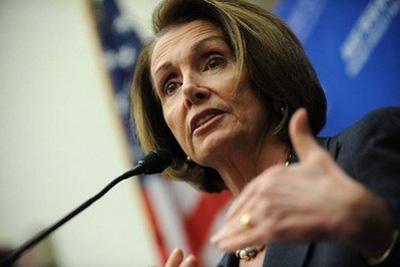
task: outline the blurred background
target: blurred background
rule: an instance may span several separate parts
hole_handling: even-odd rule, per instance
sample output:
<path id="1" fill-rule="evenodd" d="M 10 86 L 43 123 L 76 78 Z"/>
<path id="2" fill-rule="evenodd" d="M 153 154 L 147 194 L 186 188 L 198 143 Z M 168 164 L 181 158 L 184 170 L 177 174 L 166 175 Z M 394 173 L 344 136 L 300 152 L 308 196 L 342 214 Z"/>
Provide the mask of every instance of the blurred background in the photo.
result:
<path id="1" fill-rule="evenodd" d="M 39 0 L 0 0 L 0 254 L 4 255 L 43 228 L 54 222 L 100 190 L 112 179 L 131 167 L 142 154 L 133 135 L 129 130 L 129 90 L 135 61 L 143 43 L 151 38 L 151 14 L 158 0 L 65 0 L 61 1 Z M 102 199 L 21 258 L 17 266 L 160 266 L 172 249 L 178 246 L 199 256 L 202 266 L 214 266 L 220 257 L 220 252 L 208 244 L 207 239 L 223 220 L 223 213 L 230 200 L 228 192 L 217 195 L 201 194 L 180 183 L 167 181 L 157 176 L 131 178 L 113 189 Z M 334 134 L 362 117 L 369 111 L 382 106 L 400 106 L 400 0 L 299 0 L 267 1 L 259 0 L 254 2 L 278 14 L 297 34 L 316 69 L 328 98 L 328 122 L 321 134 L 326 135 Z"/>

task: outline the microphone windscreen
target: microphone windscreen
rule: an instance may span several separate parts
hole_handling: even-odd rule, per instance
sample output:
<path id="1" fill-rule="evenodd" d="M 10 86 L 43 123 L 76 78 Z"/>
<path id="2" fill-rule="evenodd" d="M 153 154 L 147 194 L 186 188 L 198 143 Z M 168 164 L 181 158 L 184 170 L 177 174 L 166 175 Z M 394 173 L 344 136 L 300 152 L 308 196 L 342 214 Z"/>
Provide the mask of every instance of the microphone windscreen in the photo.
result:
<path id="1" fill-rule="evenodd" d="M 167 150 L 161 149 L 157 149 L 159 150 L 152 151 L 146 155 L 143 159 L 138 162 L 138 165 L 141 165 L 144 174 L 150 174 L 159 173 L 165 170 L 172 162 L 172 156 Z"/>

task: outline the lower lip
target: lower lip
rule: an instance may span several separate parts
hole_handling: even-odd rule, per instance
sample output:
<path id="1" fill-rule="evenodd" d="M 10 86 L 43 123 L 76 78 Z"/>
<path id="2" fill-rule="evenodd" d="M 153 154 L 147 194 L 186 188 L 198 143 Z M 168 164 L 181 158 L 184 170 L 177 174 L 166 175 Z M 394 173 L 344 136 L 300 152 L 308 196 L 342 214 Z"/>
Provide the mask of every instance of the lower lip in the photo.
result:
<path id="1" fill-rule="evenodd" d="M 210 130 L 218 124 L 223 118 L 224 114 L 219 114 L 209 120 L 205 123 L 200 126 L 201 127 L 196 128 L 194 132 L 193 133 L 194 136 L 198 136 L 201 135 L 206 132 Z"/>

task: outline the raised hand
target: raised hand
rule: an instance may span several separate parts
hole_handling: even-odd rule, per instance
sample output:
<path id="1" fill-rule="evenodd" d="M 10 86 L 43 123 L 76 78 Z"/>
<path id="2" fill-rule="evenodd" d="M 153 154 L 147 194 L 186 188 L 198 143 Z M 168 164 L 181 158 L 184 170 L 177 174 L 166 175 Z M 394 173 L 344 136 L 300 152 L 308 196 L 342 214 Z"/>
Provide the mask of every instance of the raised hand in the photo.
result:
<path id="1" fill-rule="evenodd" d="M 185 259 L 183 251 L 180 249 L 174 249 L 168 258 L 164 266 L 165 267 L 198 267 L 196 258 L 192 255 L 188 255 Z"/>
<path id="2" fill-rule="evenodd" d="M 334 161 L 327 152 L 319 146 L 309 129 L 306 110 L 300 109 L 292 116 L 289 129 L 293 147 L 299 159 L 299 163 L 288 166 L 280 165 L 269 168 L 251 181 L 242 191 L 232 205 L 227 214 L 227 221 L 224 227 L 212 237 L 211 241 L 224 251 L 232 251 L 249 246 L 267 244 L 272 241 L 283 241 L 287 242 L 308 241 L 333 240 L 344 242 L 354 246 L 362 253 L 367 256 L 376 255 L 382 252 L 390 239 L 390 231 L 381 228 L 390 228 L 390 220 L 386 206 L 363 186 L 347 175 Z M 243 227 L 241 220 L 245 214 L 250 217 L 249 227 Z M 371 231 L 379 232 L 380 240 L 377 234 L 370 235 Z"/>

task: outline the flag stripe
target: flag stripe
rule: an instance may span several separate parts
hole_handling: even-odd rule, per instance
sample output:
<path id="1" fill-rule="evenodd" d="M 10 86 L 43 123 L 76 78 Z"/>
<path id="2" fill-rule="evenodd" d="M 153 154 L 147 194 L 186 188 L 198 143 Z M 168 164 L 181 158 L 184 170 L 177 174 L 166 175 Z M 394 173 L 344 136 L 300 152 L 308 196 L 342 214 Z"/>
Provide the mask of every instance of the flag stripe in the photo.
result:
<path id="1" fill-rule="evenodd" d="M 212 194 L 203 194 L 198 203 L 197 207 L 186 218 L 186 226 L 187 232 L 190 237 L 190 246 L 194 254 L 200 254 L 203 247 L 207 243 L 207 239 L 210 234 L 210 230 L 212 227 L 212 223 L 215 219 L 219 212 L 224 208 L 231 198 L 231 194 L 228 190 L 218 195 Z"/>

